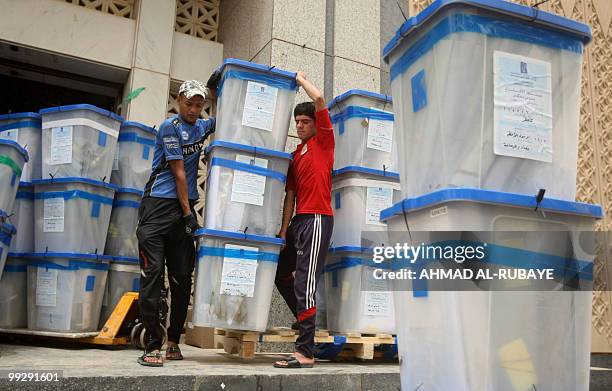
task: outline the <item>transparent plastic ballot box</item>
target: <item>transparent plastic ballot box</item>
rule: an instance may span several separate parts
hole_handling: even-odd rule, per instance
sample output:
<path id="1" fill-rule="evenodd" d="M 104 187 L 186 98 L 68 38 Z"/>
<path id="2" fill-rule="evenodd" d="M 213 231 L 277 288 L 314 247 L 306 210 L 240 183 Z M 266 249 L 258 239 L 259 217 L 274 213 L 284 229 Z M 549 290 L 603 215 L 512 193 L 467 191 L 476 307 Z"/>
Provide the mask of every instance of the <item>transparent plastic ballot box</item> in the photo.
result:
<path id="1" fill-rule="evenodd" d="M 32 180 L 41 178 L 42 143 L 41 124 L 41 118 L 40 114 L 31 112 L 23 112 L 21 113 L 15 113 L 0 115 L 0 139 L 6 139 L 14 141 L 18 143 L 28 152 L 29 158 L 28 162 L 24 165 L 21 177 L 21 181 L 28 182 Z"/>
<path id="2" fill-rule="evenodd" d="M 0 328 L 23 328 L 27 327 L 27 265 L 28 259 L 26 253 L 11 253 L 8 254 L 0 282 Z"/>
<path id="3" fill-rule="evenodd" d="M 445 189 L 422 196 L 404 200 L 381 213 L 381 220 L 388 224 L 389 245 L 406 244 L 422 248 L 422 254 L 436 254 L 436 247 L 457 249 L 450 261 L 439 260 L 440 255 L 421 255 L 416 264 L 431 263 L 428 269 L 473 270 L 475 277 L 438 280 L 431 276 L 429 280 L 394 279 L 393 283 L 402 388 L 411 389 L 423 384 L 430 389 L 477 390 L 555 389 L 588 390 L 589 378 L 593 269 L 595 253 L 595 222 L 603 216 L 599 206 L 545 198 L 540 202 L 533 196 L 466 188 L 462 189 Z M 536 277 L 492 278 L 487 274 L 478 276 L 480 270 L 489 271 L 491 276 L 516 274 L 520 271 L 550 270 L 554 279 Z M 482 260 L 465 258 L 469 246 L 472 254 L 483 254 Z M 413 265 L 405 268 L 421 275 L 422 269 Z M 403 266 L 399 259 L 393 259 L 395 265 Z"/>
<path id="4" fill-rule="evenodd" d="M 46 108 L 39 111 L 42 117 L 42 179 L 54 178 L 81 177 L 107 182 L 110 180 L 120 127 L 123 121 L 122 117 L 114 113 L 89 104 L 78 104 L 72 105 Z"/>
<path id="5" fill-rule="evenodd" d="M 8 255 L 12 239 L 16 232 L 16 230 L 14 226 L 1 220 L 0 221 L 0 277 L 2 276 L 2 272 Z"/>
<path id="6" fill-rule="evenodd" d="M 383 58 L 390 66 L 391 89 L 394 102 L 395 126 L 402 131 L 397 133 L 400 179 L 403 197 L 413 197 L 450 187 L 468 187 L 532 195 L 545 188 L 549 197 L 575 201 L 577 166 L 582 64 L 584 47 L 592 39 L 589 26 L 537 9 L 499 0 L 447 0 L 436 2 L 404 23 L 384 49 Z"/>
<path id="7" fill-rule="evenodd" d="M 117 189 L 114 185 L 85 178 L 60 178 L 34 181 L 35 247 L 35 252 L 65 252 L 102 254 L 104 249 L 113 205 L 114 194 Z"/>
<path id="8" fill-rule="evenodd" d="M 219 141 L 214 141 L 206 150 L 208 160 L 207 187 L 204 224 L 206 228 L 225 231 L 244 232 L 267 236 L 275 236 L 280 228 L 281 220 L 281 209 L 285 192 L 286 177 L 292 154 L 244 145 Z"/>
<path id="9" fill-rule="evenodd" d="M 10 251 L 16 253 L 30 253 L 34 251 L 34 185 L 30 182 L 20 182 L 12 212 L 9 219 L 16 229 L 16 233 L 11 243 Z"/>
<path id="10" fill-rule="evenodd" d="M 380 222 L 380 212 L 401 199 L 400 187 L 397 173 L 386 172 L 363 167 L 349 166 L 333 172 L 332 179 L 332 207 L 334 214 L 334 224 L 331 241 L 333 247 L 352 246 L 362 246 L 364 240 L 368 233 L 377 232 L 386 232 L 387 228 L 385 223 Z"/>
<path id="11" fill-rule="evenodd" d="M 139 259 L 131 257 L 111 256 L 109 268 L 102 304 L 99 326 L 100 330 L 104 325 L 125 293 L 128 292 L 139 292 L 141 271 L 140 270 Z"/>
<path id="12" fill-rule="evenodd" d="M 72 333 L 97 331 L 109 266 L 110 258 L 102 255 L 69 253 L 50 253 L 31 253 L 27 274 L 27 292 L 28 329 L 34 330 L 63 332 Z"/>
<path id="13" fill-rule="evenodd" d="M 138 258 L 138 240 L 136 236 L 136 231 L 138 224 L 138 212 L 143 192 L 137 189 L 120 188 L 115 192 L 105 247 L 104 254 L 114 256 Z"/>
<path id="14" fill-rule="evenodd" d="M 328 105 L 334 130 L 335 144 L 334 165 L 336 169 L 348 166 L 360 166 L 375 169 L 397 172 L 398 168 L 397 143 L 394 142 L 393 106 L 391 97 L 389 96 L 361 90 L 350 90 L 333 99 Z"/>
<path id="15" fill-rule="evenodd" d="M 280 249 L 284 242 L 281 238 L 204 229 L 195 232 L 199 236 L 196 266 L 193 321 L 194 326 L 213 327 L 264 332 L 266 331 Z"/>
<path id="16" fill-rule="evenodd" d="M 296 74 L 277 68 L 246 61 L 231 58 L 225 60 L 221 69 L 222 75 L 217 91 L 217 108 L 215 140 L 224 141 L 266 148 L 278 151 L 284 151 L 289 127 L 293 111 L 297 89 L 297 85 L 295 80 Z"/>
<path id="17" fill-rule="evenodd" d="M 383 264 L 377 264 L 372 261 L 372 252 L 370 248 L 356 246 L 333 247 L 329 249 L 324 271 L 326 300 L 327 310 L 327 326 L 330 331 L 342 333 L 385 334 L 395 334 L 396 328 L 393 299 L 393 287 L 390 280 L 376 279 L 378 270 L 391 270 L 389 263 Z"/>
<path id="18" fill-rule="evenodd" d="M 13 206 L 19 186 L 24 166 L 28 161 L 28 152 L 15 141 L 4 139 L 0 139 L 0 218 L 6 218 L 8 212 L 12 211 Z"/>
<path id="19" fill-rule="evenodd" d="M 116 152 L 112 167 L 111 182 L 121 188 L 131 188 L 143 190 L 151 174 L 155 143 L 157 131 L 153 128 L 137 122 L 126 121 L 121 124 L 118 139 Z"/>

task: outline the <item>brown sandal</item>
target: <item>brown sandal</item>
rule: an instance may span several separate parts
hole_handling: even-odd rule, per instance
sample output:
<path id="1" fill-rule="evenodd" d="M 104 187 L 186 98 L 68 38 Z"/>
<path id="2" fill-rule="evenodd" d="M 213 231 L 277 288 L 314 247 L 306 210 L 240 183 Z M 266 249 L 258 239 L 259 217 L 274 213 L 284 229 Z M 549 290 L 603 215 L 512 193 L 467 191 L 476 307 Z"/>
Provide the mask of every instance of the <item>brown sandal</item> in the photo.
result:
<path id="1" fill-rule="evenodd" d="M 172 346 L 167 348 L 166 351 L 166 360 L 183 360 L 183 357 L 180 349 L 177 344 L 177 346 Z"/>

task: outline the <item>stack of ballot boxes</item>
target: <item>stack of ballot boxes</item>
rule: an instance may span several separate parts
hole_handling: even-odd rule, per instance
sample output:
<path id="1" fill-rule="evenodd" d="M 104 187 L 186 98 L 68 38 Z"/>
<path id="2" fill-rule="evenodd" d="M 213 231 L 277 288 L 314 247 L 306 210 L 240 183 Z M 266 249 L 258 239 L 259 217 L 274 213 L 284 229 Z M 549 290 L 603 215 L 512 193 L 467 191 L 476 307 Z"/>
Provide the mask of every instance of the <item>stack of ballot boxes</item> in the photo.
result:
<path id="1" fill-rule="evenodd" d="M 332 100 L 329 105 L 335 140 L 334 172 L 332 178 L 332 207 L 334 214 L 334 226 L 324 276 L 328 330 L 336 332 L 374 334 L 379 333 L 394 334 L 395 326 L 392 294 L 389 287 L 375 281 L 372 277 L 371 247 L 384 241 L 387 225 L 380 222 L 380 212 L 400 199 L 396 135 L 394 124 L 393 104 L 391 97 L 367 91 L 350 90 Z"/>
<path id="2" fill-rule="evenodd" d="M 196 326 L 228 328 L 241 330 L 264 331 L 266 327 L 278 257 L 283 240 L 276 238 L 279 229 L 287 172 L 292 156 L 284 151 L 297 89 L 294 73 L 271 67 L 235 59 L 228 59 L 222 64 L 220 81 L 217 91 L 217 112 L 215 137 L 206 149 L 207 169 L 206 198 L 204 228 L 198 232 L 199 237 L 192 324 Z"/>
<path id="3" fill-rule="evenodd" d="M 114 196 L 111 215 L 106 240 L 104 254 L 111 257 L 107 282 L 104 295 L 100 320 L 101 328 L 113 311 L 121 298 L 127 292 L 138 292 L 140 285 L 140 268 L 136 232 L 138 221 L 138 212 L 145 185 L 149 178 L 151 173 L 157 130 L 139 122 L 126 121 L 121 124 L 112 168 L 111 183 L 118 187 Z"/>
<path id="4" fill-rule="evenodd" d="M 432 279 L 397 279 L 393 282 L 402 389 L 415 389 L 424 384 L 433 389 L 480 390 L 538 389 L 543 388 L 588 390 L 590 346 L 592 281 L 594 252 L 590 243 L 596 220 L 603 216 L 599 206 L 575 203 L 582 62 L 584 47 L 591 39 L 591 29 L 586 25 L 538 10 L 501 0 L 462 2 L 436 2 L 404 23 L 383 50 L 383 58 L 390 66 L 390 76 L 397 132 L 398 164 L 402 199 L 381 213 L 381 221 L 388 224 L 389 246 L 404 244 L 427 252 L 406 261 L 395 255 L 393 271 L 419 274 L 432 269 L 463 273 L 482 270 L 489 272 L 550 269 L 555 278 L 546 285 L 542 279 L 521 280 L 447 278 L 437 283 Z M 466 248 L 481 258 L 465 261 Z M 451 259 L 436 250 L 445 248 Z"/>
<path id="5" fill-rule="evenodd" d="M 41 162 L 41 116 L 37 113 L 26 112 L 0 115 L 0 310 L 0 328 L 23 328 L 27 326 L 26 309 L 26 279 L 27 259 L 21 255 L 33 251 L 34 241 L 34 232 L 33 189 L 31 181 L 40 178 Z"/>
<path id="6" fill-rule="evenodd" d="M 27 259 L 27 326 L 31 330 L 66 332 L 88 332 L 97 330 L 109 267 L 110 259 L 103 255 L 116 187 L 110 183 L 113 160 L 116 152 L 119 130 L 123 119 L 116 114 L 88 104 L 54 107 L 41 110 L 41 160 L 40 177 L 33 179 L 33 198 L 24 194 L 23 208 L 19 210 L 20 220 L 22 211 L 28 212 L 26 201 L 33 199 L 33 212 L 34 228 L 33 253 L 26 253 L 21 259 Z"/>

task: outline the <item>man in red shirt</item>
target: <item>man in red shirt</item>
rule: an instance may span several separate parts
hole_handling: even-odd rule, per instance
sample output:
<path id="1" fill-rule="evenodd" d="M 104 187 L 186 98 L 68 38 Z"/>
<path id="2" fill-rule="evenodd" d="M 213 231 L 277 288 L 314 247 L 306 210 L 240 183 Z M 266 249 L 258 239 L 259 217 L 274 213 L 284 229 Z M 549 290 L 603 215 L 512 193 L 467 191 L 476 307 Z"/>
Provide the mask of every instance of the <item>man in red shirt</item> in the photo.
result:
<path id="1" fill-rule="evenodd" d="M 287 241 L 280 255 L 275 282 L 279 291 L 296 317 L 299 327 L 299 336 L 296 341 L 294 355 L 289 359 L 276 362 L 274 367 L 285 368 L 313 367 L 314 361 L 313 349 L 314 345 L 316 308 L 315 295 L 318 280 L 323 270 L 333 226 L 333 213 L 331 207 L 331 176 L 334 159 L 334 136 L 332 126 L 322 93 L 307 80 L 303 72 L 298 72 L 296 80 L 313 101 L 298 104 L 293 111 L 298 135 L 302 142 L 293 153 L 293 160 L 288 170 L 282 224 L 279 236 Z M 292 217 L 297 203 L 296 215 Z"/>

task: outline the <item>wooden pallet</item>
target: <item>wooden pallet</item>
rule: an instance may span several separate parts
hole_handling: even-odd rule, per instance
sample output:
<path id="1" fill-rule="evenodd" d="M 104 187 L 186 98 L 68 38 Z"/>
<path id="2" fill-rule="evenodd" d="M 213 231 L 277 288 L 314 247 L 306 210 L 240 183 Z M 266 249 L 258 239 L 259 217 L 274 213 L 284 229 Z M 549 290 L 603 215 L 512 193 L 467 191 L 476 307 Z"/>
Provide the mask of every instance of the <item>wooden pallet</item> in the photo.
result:
<path id="1" fill-rule="evenodd" d="M 222 329 L 215 329 L 215 347 L 243 359 L 251 359 L 255 357 L 257 342 L 288 343 L 295 343 L 297 336 L 297 332 L 289 328 L 282 328 L 278 327 L 262 333 L 258 332 Z M 333 344 L 338 346 L 338 358 L 349 359 L 371 360 L 376 357 L 375 346 L 382 345 L 396 345 L 395 336 L 388 334 L 333 333 L 323 330 L 316 330 L 315 335 L 315 344 Z"/>
<path id="2" fill-rule="evenodd" d="M 43 338 L 62 339 L 81 343 L 110 346 L 125 345 L 129 344 L 129 337 L 119 335 L 121 327 L 126 321 L 135 319 L 137 308 L 138 293 L 134 292 L 126 292 L 120 300 L 105 324 L 101 331 L 70 333 L 32 330 L 28 329 L 0 329 L 0 335 L 19 335 L 33 337 Z"/>

